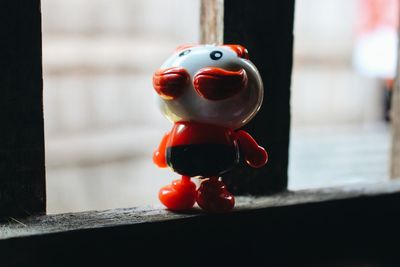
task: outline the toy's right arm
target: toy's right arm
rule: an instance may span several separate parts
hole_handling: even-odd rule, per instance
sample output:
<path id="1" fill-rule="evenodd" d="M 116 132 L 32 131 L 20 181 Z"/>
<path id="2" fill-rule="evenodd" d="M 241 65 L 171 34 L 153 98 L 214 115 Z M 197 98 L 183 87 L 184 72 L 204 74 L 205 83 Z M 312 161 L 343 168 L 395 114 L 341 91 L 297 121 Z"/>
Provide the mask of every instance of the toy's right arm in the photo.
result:
<path id="1" fill-rule="evenodd" d="M 238 138 L 239 145 L 244 154 L 246 163 L 252 167 L 255 168 L 259 168 L 263 166 L 267 163 L 268 159 L 268 155 L 266 151 L 263 147 L 259 146 L 252 136 L 244 130 L 239 130 L 241 131 L 236 132 L 237 140 Z"/>
<path id="2" fill-rule="evenodd" d="M 167 167 L 166 156 L 166 147 L 170 134 L 170 132 L 169 132 L 165 134 L 160 143 L 158 148 L 154 151 L 153 156 L 153 162 L 159 167 L 163 168 Z"/>

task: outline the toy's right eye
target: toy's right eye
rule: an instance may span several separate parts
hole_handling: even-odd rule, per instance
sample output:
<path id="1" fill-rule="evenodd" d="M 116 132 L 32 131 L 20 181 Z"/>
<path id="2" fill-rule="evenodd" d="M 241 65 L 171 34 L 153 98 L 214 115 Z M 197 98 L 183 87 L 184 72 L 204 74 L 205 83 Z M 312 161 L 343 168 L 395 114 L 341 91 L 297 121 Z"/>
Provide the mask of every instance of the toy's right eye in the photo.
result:
<path id="1" fill-rule="evenodd" d="M 210 58 L 213 60 L 219 60 L 221 57 L 222 59 L 223 53 L 219 51 L 212 51 L 210 54 Z"/>
<path id="2" fill-rule="evenodd" d="M 191 50 L 189 48 L 188 50 L 182 51 L 179 55 L 179 57 L 189 54 Z"/>

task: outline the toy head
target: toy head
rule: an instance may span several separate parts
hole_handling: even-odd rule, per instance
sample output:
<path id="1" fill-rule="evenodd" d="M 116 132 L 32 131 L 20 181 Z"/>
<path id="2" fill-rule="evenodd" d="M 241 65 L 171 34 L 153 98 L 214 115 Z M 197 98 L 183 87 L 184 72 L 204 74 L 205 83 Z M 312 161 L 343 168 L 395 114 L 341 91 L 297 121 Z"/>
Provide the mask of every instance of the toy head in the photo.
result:
<path id="1" fill-rule="evenodd" d="M 220 46 L 210 45 L 200 45 L 196 46 L 182 46 L 169 58 L 153 76 L 153 85 L 159 96 L 159 103 L 161 110 L 171 122 L 184 121 L 193 121 L 223 126 L 233 129 L 239 128 L 251 120 L 259 110 L 263 97 L 263 87 L 261 78 L 255 66 L 249 61 L 247 51 L 244 47 L 237 45 L 224 45 Z"/>

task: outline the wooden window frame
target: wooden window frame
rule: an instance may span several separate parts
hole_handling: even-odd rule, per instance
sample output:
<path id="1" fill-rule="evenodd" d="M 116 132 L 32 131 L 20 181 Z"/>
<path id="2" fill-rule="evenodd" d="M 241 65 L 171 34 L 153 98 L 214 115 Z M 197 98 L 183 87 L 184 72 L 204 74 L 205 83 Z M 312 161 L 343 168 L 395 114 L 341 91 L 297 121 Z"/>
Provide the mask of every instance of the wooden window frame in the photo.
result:
<path id="1" fill-rule="evenodd" d="M 0 19 L 0 29 L 3 34 L 0 44 L 1 54 L 0 66 L 1 72 L 0 76 L 2 97 L 0 99 L 1 115 L 0 119 L 2 127 L 0 133 L 0 217 L 9 216 L 24 216 L 45 211 L 46 202 L 45 193 L 44 131 L 43 122 L 42 82 L 41 24 L 40 1 L 2 1 L 0 5 L 3 14 Z"/>
<path id="2" fill-rule="evenodd" d="M 45 215 L 45 184 L 41 50 L 41 17 L 39 0 L 19 1 L 3 1 L 0 5 L 3 14 L 0 25 L 4 37 L 0 45 L 3 56 L 0 73 L 3 96 L 0 100 L 2 111 L 0 119 L 3 129 L 0 134 L 0 216 L 4 218 L 0 226 L 0 250 L 3 254 L 2 265 L 62 265 L 75 266 L 108 262 L 115 264 L 144 260 L 148 263 L 172 261 L 180 263 L 197 257 L 197 262 L 187 261 L 189 265 L 201 264 L 212 259 L 211 264 L 263 263 L 272 266 L 350 266 L 366 264 L 378 264 L 385 266 L 397 266 L 400 261 L 396 246 L 389 245 L 399 240 L 400 233 L 397 229 L 399 224 L 398 207 L 400 203 L 400 182 L 394 180 L 378 184 L 340 187 L 335 189 L 305 190 L 294 192 L 286 191 L 290 116 L 290 83 L 292 60 L 294 0 L 253 1 L 233 0 L 202 0 L 202 42 L 239 43 L 249 48 L 251 58 L 259 69 L 266 87 L 264 105 L 258 116 L 246 127 L 269 150 L 271 157 L 268 166 L 259 170 L 254 170 L 241 166 L 233 173 L 223 178 L 235 194 L 249 195 L 238 197 L 237 209 L 228 214 L 205 214 L 196 210 L 189 214 L 175 214 L 160 208 L 134 208 L 52 215 Z M 153 251 L 157 251 L 158 257 L 147 257 Z"/>

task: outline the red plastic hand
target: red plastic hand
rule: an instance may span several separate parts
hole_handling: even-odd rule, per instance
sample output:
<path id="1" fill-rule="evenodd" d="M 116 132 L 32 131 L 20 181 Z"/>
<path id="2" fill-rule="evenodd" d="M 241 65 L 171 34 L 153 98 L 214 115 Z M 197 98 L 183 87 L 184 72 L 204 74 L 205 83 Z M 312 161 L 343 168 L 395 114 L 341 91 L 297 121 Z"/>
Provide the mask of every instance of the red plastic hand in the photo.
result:
<path id="1" fill-rule="evenodd" d="M 268 159 L 268 155 L 265 149 L 257 144 L 257 143 L 254 139 L 250 134 L 242 130 L 241 130 L 236 133 L 236 136 L 239 143 L 240 149 L 243 151 L 245 158 L 246 163 L 250 166 L 254 168 L 259 168 L 263 166 L 267 163 Z"/>
<path id="2" fill-rule="evenodd" d="M 159 167 L 163 168 L 167 167 L 166 156 L 166 147 L 169 137 L 170 133 L 169 132 L 165 134 L 161 142 L 160 143 L 158 148 L 154 151 L 153 156 L 153 162 Z"/>

